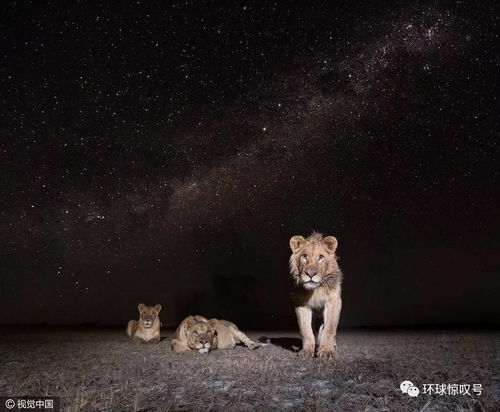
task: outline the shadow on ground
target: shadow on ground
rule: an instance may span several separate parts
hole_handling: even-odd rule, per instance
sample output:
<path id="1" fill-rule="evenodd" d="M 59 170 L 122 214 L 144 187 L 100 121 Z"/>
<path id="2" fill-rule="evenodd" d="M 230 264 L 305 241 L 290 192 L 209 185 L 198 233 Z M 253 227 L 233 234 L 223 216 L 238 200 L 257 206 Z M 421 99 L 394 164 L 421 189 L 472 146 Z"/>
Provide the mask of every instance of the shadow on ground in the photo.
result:
<path id="1" fill-rule="evenodd" d="M 289 337 L 272 337 L 262 336 L 258 339 L 260 343 L 269 343 L 275 346 L 294 352 L 298 352 L 301 346 L 301 339 L 297 338 Z"/>

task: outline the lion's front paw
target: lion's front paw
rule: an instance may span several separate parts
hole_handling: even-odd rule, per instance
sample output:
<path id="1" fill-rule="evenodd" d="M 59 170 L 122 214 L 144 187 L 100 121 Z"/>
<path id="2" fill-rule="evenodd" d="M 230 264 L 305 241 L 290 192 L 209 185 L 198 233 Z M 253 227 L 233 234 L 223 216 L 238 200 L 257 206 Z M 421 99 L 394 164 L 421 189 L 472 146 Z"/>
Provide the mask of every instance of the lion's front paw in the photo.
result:
<path id="1" fill-rule="evenodd" d="M 310 358 L 314 357 L 314 349 L 312 348 L 304 348 L 298 352 L 298 355 L 301 357 L 305 358 L 312 357 Z"/>
<path id="2" fill-rule="evenodd" d="M 331 360 L 335 360 L 338 358 L 338 354 L 335 348 L 322 348 L 320 347 L 317 352 L 317 356 L 320 358 Z"/>
<path id="3" fill-rule="evenodd" d="M 260 345 L 254 342 L 251 342 L 248 346 L 248 347 L 250 350 L 254 350 L 258 348 L 259 348 Z"/>

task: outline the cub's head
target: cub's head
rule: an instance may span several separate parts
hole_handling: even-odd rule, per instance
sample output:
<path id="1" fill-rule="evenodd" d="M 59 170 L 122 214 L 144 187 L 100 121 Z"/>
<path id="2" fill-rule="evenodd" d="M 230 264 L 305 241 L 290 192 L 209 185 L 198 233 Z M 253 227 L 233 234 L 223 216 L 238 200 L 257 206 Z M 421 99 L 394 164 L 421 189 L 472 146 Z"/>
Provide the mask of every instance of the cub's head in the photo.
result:
<path id="1" fill-rule="evenodd" d="M 147 306 L 142 303 L 138 305 L 138 309 L 140 314 L 140 320 L 139 320 L 143 327 L 147 329 L 152 327 L 155 321 L 158 317 L 159 312 L 160 312 L 162 307 L 159 303 L 154 306 Z"/>
<path id="2" fill-rule="evenodd" d="M 216 328 L 218 321 L 217 319 L 203 320 L 198 320 L 191 316 L 186 322 L 186 334 L 188 345 L 192 350 L 197 350 L 201 353 L 206 353 L 212 348 L 217 346 L 217 335 Z"/>
<path id="3" fill-rule="evenodd" d="M 289 262 L 290 270 L 292 276 L 296 283 L 308 290 L 312 290 L 322 285 L 328 285 L 330 281 L 333 281 L 339 270 L 335 253 L 338 243 L 336 238 L 332 236 L 324 236 L 318 233 L 314 233 L 306 239 L 302 236 L 293 236 L 290 240 L 290 245 L 292 252 Z"/>

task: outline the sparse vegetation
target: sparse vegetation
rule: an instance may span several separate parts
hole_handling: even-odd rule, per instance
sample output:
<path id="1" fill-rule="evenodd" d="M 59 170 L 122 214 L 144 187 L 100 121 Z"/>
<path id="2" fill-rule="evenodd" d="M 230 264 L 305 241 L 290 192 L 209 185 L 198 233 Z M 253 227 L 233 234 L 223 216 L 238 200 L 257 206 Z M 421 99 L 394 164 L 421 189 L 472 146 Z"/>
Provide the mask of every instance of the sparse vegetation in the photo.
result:
<path id="1" fill-rule="evenodd" d="M 174 331 L 162 331 L 163 340 L 158 344 L 133 345 L 122 329 L 44 329 L 30 330 L 12 328 L 3 334 L 0 347 L 0 395 L 61 395 L 64 410 L 131 410 L 142 411 L 165 410 L 277 410 L 400 411 L 500 411 L 499 343 L 500 332 L 368 330 L 354 330 L 340 331 L 338 341 L 340 360 L 335 362 L 317 359 L 300 359 L 293 351 L 301 345 L 297 333 L 249 333 L 250 338 L 272 343 L 253 352 L 241 346 L 231 351 L 218 350 L 205 355 L 194 352 L 176 355 L 168 345 Z M 479 396 L 456 396 L 424 395 L 414 398 L 401 394 L 398 384 L 407 378 L 420 386 L 425 383 L 482 383 L 484 392 Z"/>

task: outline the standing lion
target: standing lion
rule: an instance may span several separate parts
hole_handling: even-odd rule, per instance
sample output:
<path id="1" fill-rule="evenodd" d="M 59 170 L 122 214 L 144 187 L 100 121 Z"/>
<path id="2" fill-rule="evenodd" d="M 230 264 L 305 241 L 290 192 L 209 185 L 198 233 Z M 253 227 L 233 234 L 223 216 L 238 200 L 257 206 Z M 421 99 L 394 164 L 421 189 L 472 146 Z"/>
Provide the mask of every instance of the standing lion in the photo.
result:
<path id="1" fill-rule="evenodd" d="M 336 238 L 332 236 L 323 237 L 321 233 L 314 233 L 306 239 L 302 236 L 294 236 L 289 240 L 292 253 L 289 261 L 290 271 L 295 283 L 292 295 L 303 344 L 302 350 L 298 354 L 307 357 L 313 357 L 317 346 L 316 356 L 333 359 L 337 357 L 336 344 L 336 334 L 342 305 L 341 294 L 342 273 L 338 265 L 335 253 L 338 243 Z M 316 343 L 312 325 L 312 319 L 313 311 L 322 311 L 323 323 L 320 327 Z"/>

